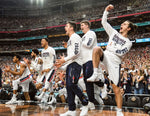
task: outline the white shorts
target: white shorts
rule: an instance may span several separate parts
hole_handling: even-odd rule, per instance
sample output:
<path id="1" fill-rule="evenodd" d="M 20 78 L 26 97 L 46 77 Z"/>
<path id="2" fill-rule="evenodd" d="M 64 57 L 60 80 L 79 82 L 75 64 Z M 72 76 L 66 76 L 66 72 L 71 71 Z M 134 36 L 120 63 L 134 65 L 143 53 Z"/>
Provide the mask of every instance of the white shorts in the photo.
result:
<path id="1" fill-rule="evenodd" d="M 22 91 L 25 92 L 29 92 L 29 84 L 32 80 L 32 75 L 30 75 L 26 77 L 18 78 L 17 80 L 13 80 L 13 90 L 18 90 L 18 86 L 19 84 L 22 88 Z"/>
<path id="2" fill-rule="evenodd" d="M 40 84 L 38 83 L 44 84 L 46 80 L 45 74 L 41 75 L 42 74 L 39 74 L 36 80 L 36 84 Z"/>
<path id="3" fill-rule="evenodd" d="M 49 89 L 49 88 L 53 81 L 55 76 L 55 72 L 57 72 L 53 69 L 51 70 L 47 73 L 45 73 L 46 80 L 45 83 L 45 87 L 43 88 L 48 89 Z"/>
<path id="4" fill-rule="evenodd" d="M 38 75 L 36 84 L 40 83 L 43 84 L 48 82 L 46 81 L 51 82 L 52 82 L 55 76 L 55 70 L 51 69 L 53 70 L 51 70 L 47 73 L 45 73 L 42 75 L 40 74 Z"/>
<path id="5" fill-rule="evenodd" d="M 105 66 L 105 67 L 109 74 L 109 78 L 113 83 L 114 84 L 117 86 L 119 86 L 120 82 L 120 76 L 121 62 L 120 58 L 112 53 L 108 51 L 104 51 L 103 54 L 103 61 L 102 62 Z"/>

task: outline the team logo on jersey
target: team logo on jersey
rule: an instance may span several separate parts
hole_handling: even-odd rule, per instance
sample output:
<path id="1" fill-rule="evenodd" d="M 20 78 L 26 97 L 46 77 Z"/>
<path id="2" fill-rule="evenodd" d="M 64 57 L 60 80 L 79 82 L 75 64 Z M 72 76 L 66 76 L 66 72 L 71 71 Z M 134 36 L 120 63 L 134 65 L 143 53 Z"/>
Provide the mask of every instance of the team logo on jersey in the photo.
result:
<path id="1" fill-rule="evenodd" d="M 74 53 L 77 54 L 79 53 L 79 43 L 75 43 L 75 49 Z"/>
<path id="2" fill-rule="evenodd" d="M 120 50 L 116 50 L 116 53 L 121 54 L 126 54 L 124 53 L 128 52 L 128 50 L 126 46 L 124 49 Z"/>
<path id="3" fill-rule="evenodd" d="M 115 43 L 120 45 L 123 46 L 126 42 L 126 41 L 122 39 L 115 34 L 112 40 L 116 42 Z"/>
<path id="4" fill-rule="evenodd" d="M 49 52 L 46 52 L 42 54 L 42 57 L 49 57 Z"/>
<path id="5" fill-rule="evenodd" d="M 92 42 L 92 38 L 89 38 L 89 40 L 87 44 L 88 47 Z"/>

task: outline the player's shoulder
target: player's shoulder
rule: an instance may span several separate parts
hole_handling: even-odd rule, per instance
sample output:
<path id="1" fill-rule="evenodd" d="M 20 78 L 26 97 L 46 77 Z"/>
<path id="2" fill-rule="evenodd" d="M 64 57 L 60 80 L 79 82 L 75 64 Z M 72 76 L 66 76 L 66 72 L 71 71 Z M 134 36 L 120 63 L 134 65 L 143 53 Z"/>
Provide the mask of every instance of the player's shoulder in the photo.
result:
<path id="1" fill-rule="evenodd" d="M 91 30 L 90 30 L 86 33 L 91 34 L 95 34 L 95 32 Z"/>
<path id="2" fill-rule="evenodd" d="M 71 41 L 74 42 L 72 41 L 77 42 L 82 42 L 82 40 L 80 36 L 77 34 L 76 33 L 72 34 L 72 36 L 70 38 Z"/>
<path id="3" fill-rule="evenodd" d="M 72 34 L 71 39 L 74 38 L 78 38 L 76 39 L 80 38 L 81 40 L 81 38 L 77 33 L 73 33 L 75 34 Z"/>
<path id="4" fill-rule="evenodd" d="M 20 61 L 19 65 L 20 63 L 20 66 L 26 66 L 26 63 L 24 61 Z"/>
<path id="5" fill-rule="evenodd" d="M 51 50 L 55 50 L 53 47 L 49 46 L 48 49 Z"/>
<path id="6" fill-rule="evenodd" d="M 88 36 L 96 36 L 96 33 L 94 31 L 90 30 L 86 33 Z"/>
<path id="7" fill-rule="evenodd" d="M 55 49 L 53 47 L 49 46 L 48 49 L 49 52 L 55 53 Z"/>

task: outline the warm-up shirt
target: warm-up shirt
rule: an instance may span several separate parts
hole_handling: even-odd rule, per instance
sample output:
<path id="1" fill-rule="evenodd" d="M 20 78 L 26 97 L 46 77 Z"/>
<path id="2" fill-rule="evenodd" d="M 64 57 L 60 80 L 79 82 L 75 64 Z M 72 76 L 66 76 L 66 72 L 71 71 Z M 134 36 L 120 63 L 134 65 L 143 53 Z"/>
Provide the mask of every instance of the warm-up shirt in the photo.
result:
<path id="1" fill-rule="evenodd" d="M 89 61 L 92 61 L 92 53 L 95 46 L 96 48 L 97 44 L 97 39 L 96 35 L 94 31 L 89 30 L 88 32 L 83 35 L 82 40 L 81 52 L 83 64 L 84 64 Z"/>
<path id="2" fill-rule="evenodd" d="M 31 68 L 38 72 L 39 74 L 42 70 L 42 65 L 40 64 L 38 64 L 39 59 L 41 59 L 41 57 L 37 56 L 36 58 L 31 60 L 31 67 L 29 68 Z"/>
<path id="3" fill-rule="evenodd" d="M 106 50 L 112 53 L 117 56 L 116 59 L 117 60 L 119 61 L 117 62 L 121 62 L 122 56 L 126 54 L 130 49 L 132 45 L 132 43 L 129 39 L 124 37 L 118 32 L 113 28 L 112 27 L 107 21 L 107 18 L 108 12 L 106 11 L 105 10 L 102 18 L 102 24 L 105 30 L 109 36 L 109 39 L 108 44 Z"/>
<path id="4" fill-rule="evenodd" d="M 82 58 L 80 53 L 81 49 L 81 45 L 82 41 L 80 36 L 78 34 L 74 33 L 75 34 L 72 34 L 67 43 L 67 57 L 65 57 L 65 61 L 66 61 L 68 65 L 74 62 L 76 62 L 80 65 L 82 65 Z"/>
<path id="5" fill-rule="evenodd" d="M 41 57 L 43 61 L 43 70 L 46 69 L 51 69 L 53 66 L 55 62 L 56 54 L 54 48 L 53 48 L 49 46 L 47 49 L 43 49 L 41 53 Z"/>

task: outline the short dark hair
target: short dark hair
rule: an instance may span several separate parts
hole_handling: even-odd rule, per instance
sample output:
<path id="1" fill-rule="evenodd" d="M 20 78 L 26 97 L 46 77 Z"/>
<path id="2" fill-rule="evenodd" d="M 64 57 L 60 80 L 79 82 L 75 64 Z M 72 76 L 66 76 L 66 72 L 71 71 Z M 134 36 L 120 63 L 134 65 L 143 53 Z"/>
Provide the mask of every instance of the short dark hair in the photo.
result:
<path id="1" fill-rule="evenodd" d="M 45 39 L 48 43 L 48 38 L 42 38 Z"/>
<path id="2" fill-rule="evenodd" d="M 32 50 L 37 56 L 39 53 L 38 49 L 34 49 Z"/>
<path id="3" fill-rule="evenodd" d="M 135 34 L 138 27 L 138 26 L 132 23 L 132 22 L 128 20 L 126 21 L 130 24 L 129 25 L 128 27 L 132 29 L 128 31 L 128 34 L 131 35 Z"/>
<path id="4" fill-rule="evenodd" d="M 14 54 L 13 57 L 15 57 L 19 59 L 20 60 L 21 60 L 21 56 L 17 54 Z"/>
<path id="5" fill-rule="evenodd" d="M 77 28 L 76 22 L 74 21 L 68 21 L 67 24 L 71 24 L 69 25 L 74 28 L 73 29 L 75 32 Z"/>
<path id="6" fill-rule="evenodd" d="M 89 29 L 91 26 L 91 22 L 88 21 L 88 20 L 84 20 L 80 22 L 80 24 L 85 23 L 83 24 L 88 25 Z"/>

